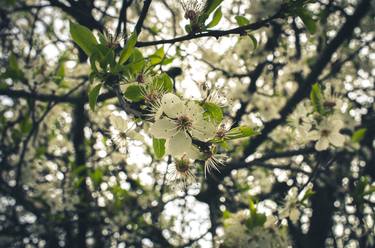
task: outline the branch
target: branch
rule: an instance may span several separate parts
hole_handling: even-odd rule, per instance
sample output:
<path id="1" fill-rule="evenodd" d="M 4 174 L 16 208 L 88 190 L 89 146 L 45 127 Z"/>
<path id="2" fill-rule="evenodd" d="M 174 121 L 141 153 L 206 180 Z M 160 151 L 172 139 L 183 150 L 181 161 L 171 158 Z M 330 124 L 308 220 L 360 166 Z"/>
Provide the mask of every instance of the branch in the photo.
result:
<path id="1" fill-rule="evenodd" d="M 200 33 L 194 33 L 170 39 L 142 42 L 137 42 L 136 47 L 143 47 L 162 44 L 173 44 L 177 42 L 180 42 L 194 39 L 204 37 L 215 37 L 217 40 L 219 37 L 226 36 L 232 34 L 245 35 L 247 31 L 251 30 L 252 31 L 257 30 L 261 28 L 269 26 L 270 22 L 274 20 L 278 19 L 284 16 L 283 12 L 279 12 L 271 17 L 251 24 L 227 30 L 210 30 Z"/>
<path id="2" fill-rule="evenodd" d="M 151 4 L 152 0 L 144 0 L 144 5 L 141 11 L 140 17 L 139 18 L 137 22 L 134 30 L 136 31 L 138 35 L 141 33 L 142 27 L 145 19 L 147 15 L 147 13 Z"/>

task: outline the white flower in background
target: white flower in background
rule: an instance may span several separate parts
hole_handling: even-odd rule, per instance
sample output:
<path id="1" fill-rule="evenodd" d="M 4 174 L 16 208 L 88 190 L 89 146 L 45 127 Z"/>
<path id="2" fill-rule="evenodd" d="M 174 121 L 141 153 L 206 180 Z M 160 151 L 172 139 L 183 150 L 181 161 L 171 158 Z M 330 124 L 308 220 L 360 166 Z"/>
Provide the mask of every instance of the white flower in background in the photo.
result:
<path id="1" fill-rule="evenodd" d="M 223 243 L 223 247 L 245 247 L 248 243 L 248 239 L 247 228 L 245 225 L 246 221 L 249 217 L 249 216 L 248 212 L 244 211 L 240 211 L 238 212 L 230 215 L 228 219 L 224 219 L 224 236 L 222 237 Z"/>
<path id="2" fill-rule="evenodd" d="M 336 92 L 335 94 L 335 91 L 331 85 L 327 85 L 327 86 L 323 93 L 324 97 L 324 101 L 323 104 L 326 109 L 342 112 L 341 111 L 344 104 L 343 99 L 342 100 Z"/>
<path id="3" fill-rule="evenodd" d="M 326 118 L 321 121 L 318 126 L 317 129 L 310 132 L 310 136 L 311 140 L 318 140 L 316 144 L 315 145 L 315 149 L 319 151 L 325 150 L 329 148 L 330 144 L 334 145 L 336 147 L 342 147 L 344 144 L 345 140 L 345 136 L 343 135 L 339 132 L 340 130 L 343 126 L 343 121 L 340 119 L 335 115 Z"/>
<path id="4" fill-rule="evenodd" d="M 259 111 L 263 120 L 268 121 L 273 120 L 271 119 L 276 119 L 280 118 L 279 109 L 284 105 L 285 99 L 281 97 L 276 97 L 266 96 L 258 94 L 255 94 L 252 100 L 252 102 L 256 107 Z"/>
<path id="5" fill-rule="evenodd" d="M 203 101 L 206 102 L 212 103 L 219 106 L 223 108 L 224 107 L 228 105 L 228 100 L 224 95 L 226 94 L 223 89 L 218 86 L 210 87 L 205 83 L 204 83 L 202 87 L 204 92 L 205 92 L 205 97 Z"/>
<path id="6" fill-rule="evenodd" d="M 111 115 L 110 118 L 111 129 L 110 127 L 111 138 L 117 147 L 119 148 L 120 152 L 124 152 L 126 148 L 127 144 L 130 139 L 134 139 L 137 135 L 134 130 L 131 129 L 135 126 L 134 125 L 130 123 L 122 117 L 120 116 L 115 115 Z"/>
<path id="7" fill-rule="evenodd" d="M 160 119 L 157 119 L 150 129 L 150 134 L 159 139 L 166 139 L 166 151 L 173 156 L 179 156 L 189 152 L 192 146 L 192 138 L 194 138 L 204 142 L 214 138 L 216 132 L 216 128 L 213 124 L 206 120 L 205 120 L 203 115 L 204 111 L 203 108 L 193 101 L 184 101 L 174 94 L 169 93 L 164 95 L 161 101 L 161 107 L 158 113 L 162 112 Z"/>
<path id="8" fill-rule="evenodd" d="M 181 158 L 177 159 L 175 159 L 175 162 L 169 165 L 168 174 L 167 173 L 167 178 L 173 186 L 176 186 L 177 188 L 184 189 L 189 185 L 195 182 L 195 177 L 192 171 L 192 166 L 193 160 L 191 160 L 185 153 Z"/>
<path id="9" fill-rule="evenodd" d="M 275 223 L 275 218 L 268 218 L 269 222 L 267 225 L 254 227 L 249 229 L 246 225 L 246 223 L 250 216 L 245 211 L 241 211 L 234 214 L 231 214 L 228 218 L 224 220 L 224 236 L 221 238 L 222 242 L 219 247 L 226 248 L 230 248 L 234 247 L 239 248 L 251 248 L 255 247 L 268 248 L 286 248 L 290 246 L 290 241 L 287 233 L 285 228 L 277 228 L 274 223 Z"/>
<path id="10" fill-rule="evenodd" d="M 261 190 L 261 192 L 266 193 L 272 192 L 271 191 L 274 183 L 274 179 L 275 180 L 273 175 L 268 172 L 270 171 L 263 169 L 265 168 L 258 168 L 254 170 L 251 173 L 255 180 L 253 181 L 255 187 L 259 186 Z"/>
<path id="11" fill-rule="evenodd" d="M 313 111 L 312 107 L 309 105 L 302 103 L 303 104 L 299 104 L 290 116 L 289 115 L 288 121 L 291 126 L 297 128 L 304 125 L 309 126 L 311 126 L 313 121 L 312 115 L 310 115 Z"/>
<path id="12" fill-rule="evenodd" d="M 300 144 L 304 144 L 309 142 L 312 138 L 310 134 L 311 129 L 313 125 L 314 120 L 313 119 L 313 115 L 310 114 L 314 111 L 310 105 L 302 104 L 301 104 L 297 106 L 297 107 L 289 117 L 288 120 L 289 124 L 294 128 L 295 138 L 296 141 Z"/>
<path id="13" fill-rule="evenodd" d="M 294 223 L 296 223 L 298 221 L 301 214 L 298 208 L 297 209 L 299 199 L 298 198 L 298 189 L 295 187 L 294 187 L 290 189 L 287 196 L 286 197 L 284 206 L 281 210 L 279 215 L 281 219 L 282 218 L 288 218 Z"/>

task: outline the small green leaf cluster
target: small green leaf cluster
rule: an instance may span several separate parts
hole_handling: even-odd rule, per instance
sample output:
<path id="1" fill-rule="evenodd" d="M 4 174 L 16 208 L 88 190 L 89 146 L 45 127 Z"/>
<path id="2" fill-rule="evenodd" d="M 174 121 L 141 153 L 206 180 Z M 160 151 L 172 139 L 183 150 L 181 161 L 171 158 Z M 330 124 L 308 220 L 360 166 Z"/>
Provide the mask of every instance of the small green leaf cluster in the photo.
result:
<path id="1" fill-rule="evenodd" d="M 174 58 L 168 58 L 165 54 L 163 47 L 159 49 L 153 54 L 146 58 L 143 55 L 140 50 L 135 47 L 137 42 L 137 33 L 134 32 L 127 38 L 124 46 L 118 55 L 116 50 L 119 45 L 114 42 L 118 41 L 112 35 L 99 33 L 99 42 L 91 31 L 87 28 L 79 24 L 70 22 L 70 30 L 71 36 L 74 41 L 86 54 L 89 58 L 91 68 L 90 81 L 93 83 L 95 79 L 99 79 L 99 83 L 91 88 L 89 95 L 90 109 L 95 110 L 96 103 L 101 89 L 104 86 L 110 90 L 114 90 L 118 91 L 120 84 L 127 84 L 127 89 L 125 92 L 125 98 L 133 102 L 138 102 L 145 99 L 143 93 L 149 89 L 145 89 L 146 86 L 141 86 L 143 76 L 154 74 L 151 70 L 158 65 L 166 65 L 172 62 Z M 173 87 L 171 79 L 164 73 L 153 78 L 152 87 L 162 91 L 170 92 Z M 138 84 L 130 84 L 134 82 Z"/>

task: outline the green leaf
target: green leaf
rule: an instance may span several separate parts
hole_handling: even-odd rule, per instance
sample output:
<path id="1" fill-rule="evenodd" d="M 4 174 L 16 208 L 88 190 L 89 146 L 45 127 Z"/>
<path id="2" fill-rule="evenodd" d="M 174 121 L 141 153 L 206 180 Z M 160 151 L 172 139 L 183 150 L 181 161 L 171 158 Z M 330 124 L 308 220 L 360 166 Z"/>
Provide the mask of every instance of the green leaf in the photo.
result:
<path id="1" fill-rule="evenodd" d="M 127 41 L 122 51 L 121 52 L 119 60 L 119 64 L 124 64 L 129 58 L 132 53 L 135 46 L 137 42 L 137 36 L 138 36 L 137 32 L 133 32 Z"/>
<path id="2" fill-rule="evenodd" d="M 246 220 L 245 224 L 248 229 L 251 229 L 258 226 L 263 226 L 263 225 L 266 221 L 266 216 L 263 214 L 258 213 L 254 203 L 252 199 L 250 198 L 249 202 L 250 218 Z"/>
<path id="3" fill-rule="evenodd" d="M 351 138 L 352 142 L 358 143 L 362 140 L 366 133 L 367 129 L 365 128 L 361 128 L 354 132 Z"/>
<path id="4" fill-rule="evenodd" d="M 209 102 L 205 102 L 202 107 L 205 109 L 205 113 L 204 113 L 206 117 L 207 117 L 212 121 L 218 124 L 219 123 L 222 121 L 223 117 L 223 112 L 221 108 L 217 105 L 216 104 Z"/>
<path id="5" fill-rule="evenodd" d="M 207 15 L 208 16 L 224 1 L 222 0 L 207 0 L 205 9 L 204 9 L 203 13 Z"/>
<path id="6" fill-rule="evenodd" d="M 237 22 L 238 25 L 240 26 L 244 26 L 249 24 L 250 22 L 246 17 L 242 16 L 235 16 L 235 18 Z"/>
<path id="7" fill-rule="evenodd" d="M 162 62 L 165 55 L 164 51 L 164 47 L 159 48 L 154 54 L 153 54 L 149 57 L 150 59 L 151 65 L 156 65 Z"/>
<path id="8" fill-rule="evenodd" d="M 0 90 L 3 90 L 9 88 L 9 85 L 8 84 L 4 82 L 0 82 Z"/>
<path id="9" fill-rule="evenodd" d="M 33 125 L 30 117 L 29 116 L 25 116 L 20 123 L 21 131 L 24 134 L 26 134 L 30 132 L 32 128 Z"/>
<path id="10" fill-rule="evenodd" d="M 323 104 L 323 98 L 321 90 L 319 84 L 315 83 L 312 87 L 310 94 L 310 99 L 312 103 L 315 110 L 316 111 L 324 116 L 325 112 Z"/>
<path id="11" fill-rule="evenodd" d="M 225 136 L 224 138 L 228 140 L 237 139 L 247 137 L 251 137 L 256 135 L 260 133 L 256 131 L 252 128 L 248 126 L 240 126 L 230 130 Z"/>
<path id="12" fill-rule="evenodd" d="M 153 145 L 154 153 L 157 159 L 161 159 L 165 154 L 165 144 L 166 140 L 164 139 L 159 139 L 153 138 Z"/>
<path id="13" fill-rule="evenodd" d="M 310 188 L 305 192 L 305 193 L 301 201 L 302 202 L 303 202 L 307 199 L 308 199 L 316 193 Z"/>
<path id="14" fill-rule="evenodd" d="M 224 220 L 230 218 L 231 214 L 228 210 L 224 210 L 223 214 L 222 215 Z"/>
<path id="15" fill-rule="evenodd" d="M 158 89 L 160 89 L 167 92 L 172 92 L 173 90 L 173 82 L 171 78 L 165 73 L 162 73 L 155 79 L 153 83 L 156 87 Z"/>
<path id="16" fill-rule="evenodd" d="M 54 82 L 59 85 L 60 85 L 63 80 L 64 80 L 65 74 L 65 66 L 64 62 L 61 62 L 58 66 Z"/>
<path id="17" fill-rule="evenodd" d="M 2 74 L 0 74 L 0 78 L 10 78 L 14 80 L 22 80 L 24 79 L 24 75 L 23 71 L 19 68 L 17 60 L 16 55 L 12 53 L 9 57 L 8 60 L 8 66 L 6 67 L 6 71 Z"/>
<path id="18" fill-rule="evenodd" d="M 254 35 L 253 35 L 249 33 L 247 34 L 250 39 L 251 39 L 254 50 L 257 48 L 258 44 L 257 40 Z"/>
<path id="19" fill-rule="evenodd" d="M 99 93 L 100 93 L 100 90 L 102 86 L 102 84 L 99 84 L 97 85 L 89 91 L 89 105 L 92 111 L 95 111 L 95 108 Z"/>
<path id="20" fill-rule="evenodd" d="M 173 62 L 174 58 L 175 57 L 168 57 L 170 58 L 166 58 L 162 61 L 162 65 L 167 65 Z"/>
<path id="21" fill-rule="evenodd" d="M 300 9 L 297 13 L 299 17 L 300 17 L 309 33 L 313 34 L 316 32 L 317 28 L 316 22 L 315 21 L 312 17 L 312 14 L 306 9 Z"/>
<path id="22" fill-rule="evenodd" d="M 133 75 L 136 75 L 140 73 L 143 69 L 145 65 L 145 60 L 142 54 L 139 50 L 139 49 L 134 48 L 132 54 L 130 57 L 127 64 L 122 68 L 124 69 L 123 71 L 125 74 L 130 72 L 132 76 Z"/>
<path id="23" fill-rule="evenodd" d="M 90 175 L 91 180 L 95 183 L 94 184 L 98 186 L 102 181 L 103 175 L 103 174 L 102 170 L 98 169 L 97 169 L 93 171 Z"/>
<path id="24" fill-rule="evenodd" d="M 220 6 L 215 12 L 211 21 L 206 27 L 209 28 L 215 27 L 220 21 L 222 17 L 222 13 L 221 8 Z"/>
<path id="25" fill-rule="evenodd" d="M 141 86 L 136 84 L 132 84 L 127 87 L 125 92 L 124 95 L 125 97 L 133 102 L 138 102 L 144 99 L 142 92 L 142 88 Z"/>
<path id="26" fill-rule="evenodd" d="M 70 22 L 70 33 L 72 38 L 77 45 L 89 56 L 91 56 L 92 52 L 94 51 L 95 47 L 98 43 L 95 37 L 91 31 L 87 28 L 81 25 L 76 23 Z"/>

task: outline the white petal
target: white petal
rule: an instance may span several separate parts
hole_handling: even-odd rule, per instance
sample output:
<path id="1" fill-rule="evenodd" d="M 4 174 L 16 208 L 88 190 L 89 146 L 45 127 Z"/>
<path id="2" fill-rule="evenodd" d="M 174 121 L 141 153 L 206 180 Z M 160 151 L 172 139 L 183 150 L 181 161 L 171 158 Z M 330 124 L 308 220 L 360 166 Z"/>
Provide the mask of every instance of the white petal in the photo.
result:
<path id="1" fill-rule="evenodd" d="M 318 131 L 314 130 L 308 133 L 308 140 L 318 140 L 320 137 L 320 133 Z"/>
<path id="2" fill-rule="evenodd" d="M 184 154 L 188 151 L 192 144 L 192 141 L 190 137 L 184 132 L 181 132 L 181 131 L 169 138 L 166 143 L 166 147 L 167 153 L 173 156 L 179 156 Z"/>
<path id="3" fill-rule="evenodd" d="M 320 139 L 315 145 L 315 149 L 319 151 L 326 150 L 328 148 L 329 144 L 329 142 L 327 138 L 324 137 Z"/>
<path id="4" fill-rule="evenodd" d="M 120 131 L 124 131 L 126 130 L 128 126 L 128 122 L 120 116 L 111 115 L 110 118 L 110 122 L 112 126 L 116 129 Z"/>
<path id="5" fill-rule="evenodd" d="M 341 120 L 336 119 L 334 123 L 334 130 L 338 130 L 337 131 L 341 129 L 344 125 L 343 121 L 340 119 Z"/>
<path id="6" fill-rule="evenodd" d="M 345 140 L 345 136 L 339 133 L 332 133 L 328 138 L 330 143 L 337 147 L 342 147 L 344 144 Z"/>
<path id="7" fill-rule="evenodd" d="M 191 119 L 203 118 L 204 109 L 195 102 L 193 101 L 189 101 L 186 105 L 185 112 L 187 116 Z"/>
<path id="8" fill-rule="evenodd" d="M 297 222 L 300 216 L 300 211 L 296 208 L 292 208 L 290 211 L 289 217 L 292 222 L 295 223 Z"/>
<path id="9" fill-rule="evenodd" d="M 177 96 L 171 93 L 168 93 L 164 95 L 161 101 L 162 105 L 162 109 L 163 111 L 168 117 L 173 118 L 177 117 L 180 113 L 182 113 L 185 108 L 185 105 L 183 101 Z"/>
<path id="10" fill-rule="evenodd" d="M 207 121 L 203 120 L 199 121 L 197 121 L 193 123 L 192 132 L 192 136 L 202 141 L 207 141 L 213 138 L 215 138 L 214 137 L 216 133 L 216 127 L 211 123 Z"/>
<path id="11" fill-rule="evenodd" d="M 187 157 L 193 160 L 195 160 L 201 157 L 202 155 L 203 154 L 199 151 L 198 147 L 197 149 L 194 145 L 192 145 L 187 149 L 186 153 Z"/>
<path id="12" fill-rule="evenodd" d="M 151 126 L 149 131 L 151 135 L 155 137 L 156 138 L 161 138 L 165 139 L 169 138 L 177 132 L 176 128 L 176 124 L 171 120 L 167 119 L 158 119 L 160 120 L 156 120 L 154 124 Z"/>

